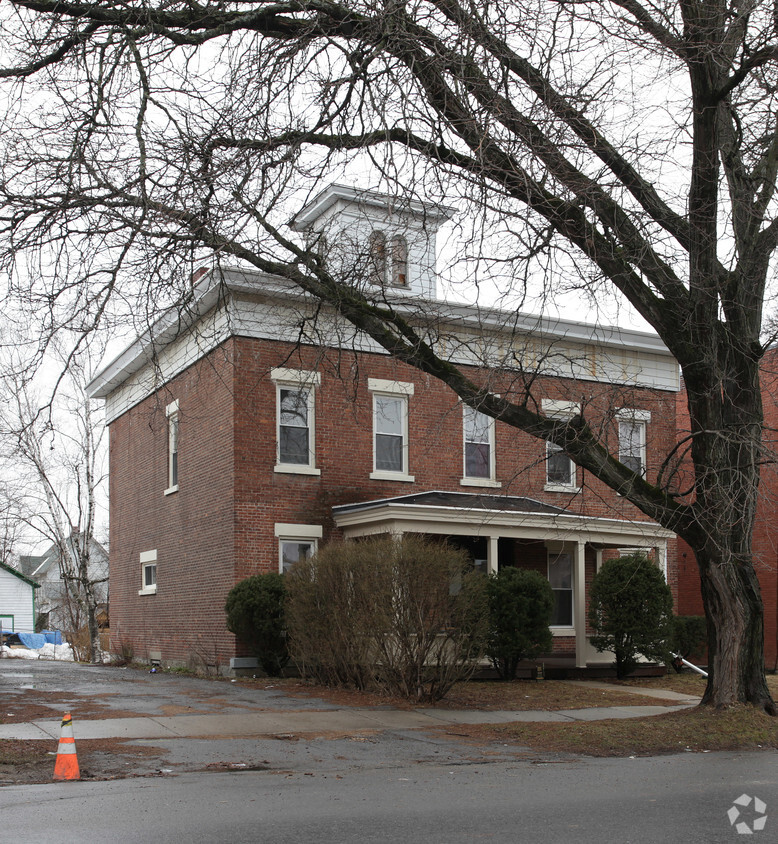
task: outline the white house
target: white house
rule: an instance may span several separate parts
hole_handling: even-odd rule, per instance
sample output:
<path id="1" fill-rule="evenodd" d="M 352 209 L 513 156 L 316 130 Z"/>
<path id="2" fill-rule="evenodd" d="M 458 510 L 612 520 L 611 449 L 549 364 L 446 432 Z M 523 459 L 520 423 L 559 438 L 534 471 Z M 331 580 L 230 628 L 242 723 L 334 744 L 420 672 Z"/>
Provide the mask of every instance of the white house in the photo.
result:
<path id="1" fill-rule="evenodd" d="M 39 584 L 27 576 L 5 564 L 0 562 L 0 626 L 3 632 L 17 632 L 29 633 L 34 632 L 36 615 L 35 590 L 39 588 Z"/>

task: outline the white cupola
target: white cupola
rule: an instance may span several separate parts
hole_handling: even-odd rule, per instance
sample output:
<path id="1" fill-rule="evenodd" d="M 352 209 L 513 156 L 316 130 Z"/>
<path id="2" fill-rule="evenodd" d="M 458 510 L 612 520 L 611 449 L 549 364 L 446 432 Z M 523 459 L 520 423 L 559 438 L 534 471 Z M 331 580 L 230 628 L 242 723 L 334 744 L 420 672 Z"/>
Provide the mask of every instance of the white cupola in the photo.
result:
<path id="1" fill-rule="evenodd" d="M 337 184 L 333 184 L 321 191 L 298 212 L 289 223 L 294 231 L 305 233 L 309 242 L 316 244 L 332 270 L 369 292 L 370 287 L 432 299 L 436 294 L 435 258 L 436 254 L 436 233 L 440 225 L 452 217 L 456 209 L 447 206 L 435 205 Z"/>

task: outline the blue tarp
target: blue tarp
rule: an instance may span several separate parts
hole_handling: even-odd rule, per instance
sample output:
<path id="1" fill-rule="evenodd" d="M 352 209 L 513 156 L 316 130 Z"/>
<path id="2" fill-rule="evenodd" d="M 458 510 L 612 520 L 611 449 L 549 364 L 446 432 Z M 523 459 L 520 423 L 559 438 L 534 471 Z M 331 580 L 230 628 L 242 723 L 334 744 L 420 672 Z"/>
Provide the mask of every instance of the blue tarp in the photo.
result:
<path id="1" fill-rule="evenodd" d="M 29 649 L 41 649 L 46 643 L 46 637 L 42 634 L 17 632 L 17 634 L 22 645 Z"/>
<path id="2" fill-rule="evenodd" d="M 42 630 L 41 635 L 45 636 L 46 642 L 52 644 L 57 645 L 61 645 L 63 642 L 62 635 L 61 631 Z"/>

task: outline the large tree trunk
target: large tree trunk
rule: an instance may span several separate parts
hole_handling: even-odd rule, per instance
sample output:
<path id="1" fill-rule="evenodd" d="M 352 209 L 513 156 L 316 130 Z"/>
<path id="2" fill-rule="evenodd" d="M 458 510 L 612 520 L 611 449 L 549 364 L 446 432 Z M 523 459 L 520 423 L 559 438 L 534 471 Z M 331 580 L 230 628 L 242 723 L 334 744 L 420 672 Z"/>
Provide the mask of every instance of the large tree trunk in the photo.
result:
<path id="1" fill-rule="evenodd" d="M 702 702 L 717 707 L 731 706 L 742 700 L 747 700 L 772 715 L 778 714 L 765 681 L 763 655 L 763 608 L 758 581 L 750 558 L 741 558 L 723 553 L 711 554 L 702 550 L 697 552 L 703 598 L 708 626 L 708 683 Z"/>
<path id="2" fill-rule="evenodd" d="M 752 556 L 752 540 L 758 500 L 763 412 L 759 372 L 760 358 L 748 344 L 732 342 L 723 355 L 714 344 L 704 378 L 693 377 L 687 389 L 693 439 L 692 454 L 696 478 L 695 523 L 686 537 L 696 554 L 707 621 L 709 677 L 703 702 L 720 708 L 746 700 L 775 716 L 778 712 L 767 688 L 764 671 L 763 605 Z"/>

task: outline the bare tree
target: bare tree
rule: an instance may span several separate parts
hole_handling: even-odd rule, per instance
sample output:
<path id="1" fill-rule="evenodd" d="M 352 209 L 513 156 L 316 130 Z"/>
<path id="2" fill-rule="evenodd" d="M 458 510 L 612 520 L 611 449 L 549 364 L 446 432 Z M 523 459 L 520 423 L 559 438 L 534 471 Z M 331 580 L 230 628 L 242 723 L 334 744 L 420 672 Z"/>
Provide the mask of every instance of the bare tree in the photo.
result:
<path id="1" fill-rule="evenodd" d="M 3 125 L 2 226 L 11 302 L 45 313 L 41 345 L 61 326 L 85 332 L 113 298 L 142 294 L 137 312 L 186 295 L 185 272 L 206 249 L 285 277 L 336 309 L 393 354 L 444 381 L 468 403 L 515 427 L 560 445 L 576 462 L 689 543 L 698 559 L 708 622 L 711 675 L 704 701 L 719 706 L 746 700 L 776 714 L 764 679 L 762 603 L 752 561 L 752 532 L 758 491 L 762 413 L 759 379 L 762 317 L 778 235 L 775 192 L 778 152 L 776 93 L 778 48 L 773 4 L 762 0 L 659 0 L 582 0 L 572 3 L 531 0 L 204 0 L 200 3 L 152 0 L 9 0 L 1 10 L 6 111 Z M 691 433 L 666 466 L 688 458 L 694 466 L 691 485 L 679 490 L 675 470 L 644 478 L 617 461 L 585 417 L 553 421 L 536 412 L 529 394 L 515 401 L 497 397 L 435 352 L 426 335 L 382 298 L 336 273 L 284 225 L 293 203 L 324 178 L 342 172 L 346 158 L 357 158 L 369 176 L 407 201 L 413 194 L 461 202 L 480 222 L 471 258 L 483 267 L 491 241 L 500 244 L 493 265 L 517 300 L 542 270 L 546 294 L 565 284 L 596 297 L 616 290 L 658 333 L 681 364 L 688 397 Z"/>
<path id="2" fill-rule="evenodd" d="M 9 510 L 9 520 L 15 525 L 17 542 L 25 532 L 28 541 L 36 537 L 52 544 L 62 582 L 62 594 L 53 596 L 70 620 L 72 633 L 76 633 L 85 624 L 88 634 L 87 656 L 93 664 L 102 661 L 97 614 L 106 594 L 107 572 L 95 556 L 101 489 L 104 479 L 101 423 L 95 419 L 95 404 L 86 396 L 85 389 L 90 371 L 80 358 L 73 358 L 52 403 L 41 405 L 30 385 L 10 375 L 3 381 L 6 409 L 0 416 L 0 439 L 3 449 L 4 476 L 10 480 L 6 486 L 4 504 Z"/>

